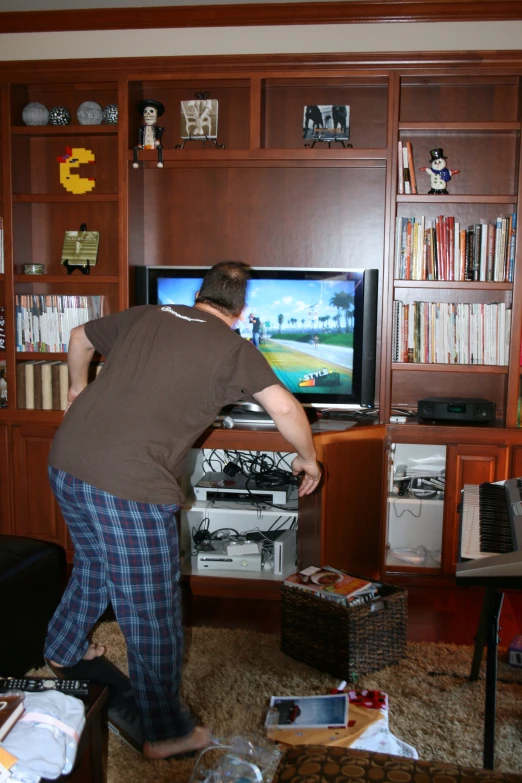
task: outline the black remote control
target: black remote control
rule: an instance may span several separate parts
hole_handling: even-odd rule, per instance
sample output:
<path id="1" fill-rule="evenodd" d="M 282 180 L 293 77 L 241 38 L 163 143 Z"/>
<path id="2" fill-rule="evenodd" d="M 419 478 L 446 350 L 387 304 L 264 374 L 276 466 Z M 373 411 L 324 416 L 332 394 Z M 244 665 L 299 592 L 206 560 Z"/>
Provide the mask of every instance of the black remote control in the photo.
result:
<path id="1" fill-rule="evenodd" d="M 83 696 L 88 695 L 89 684 L 89 680 L 65 680 L 49 678 L 0 678 L 0 692 L 11 690 L 19 690 L 27 692 L 40 692 L 54 690 L 70 695 L 77 696 Z"/>

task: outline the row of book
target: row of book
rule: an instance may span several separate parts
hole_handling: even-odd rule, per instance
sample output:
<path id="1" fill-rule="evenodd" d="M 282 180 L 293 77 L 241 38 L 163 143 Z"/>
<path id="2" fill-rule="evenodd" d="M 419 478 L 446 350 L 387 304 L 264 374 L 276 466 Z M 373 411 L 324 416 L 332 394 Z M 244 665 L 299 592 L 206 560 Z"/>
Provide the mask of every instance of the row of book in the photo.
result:
<path id="1" fill-rule="evenodd" d="M 0 216 L 0 274 L 4 274 L 4 239 L 3 218 L 4 217 Z"/>
<path id="2" fill-rule="evenodd" d="M 497 217 L 494 223 L 476 223 L 465 228 L 452 216 L 439 216 L 433 221 L 424 217 L 396 217 L 396 245 L 394 269 L 394 279 L 467 281 L 512 282 L 514 273 L 517 213 Z"/>
<path id="3" fill-rule="evenodd" d="M 416 302 L 406 303 L 396 300 L 393 305 L 393 341 L 392 362 L 493 365 L 508 365 L 511 327 L 511 310 L 504 302 L 492 303 L 476 303 Z"/>
<path id="4" fill-rule="evenodd" d="M 5 320 L 5 308 L 2 306 L 0 306 L 0 351 L 6 351 L 6 341 Z"/>
<path id="5" fill-rule="evenodd" d="M 359 577 L 355 577 L 337 569 L 327 566 L 319 567 L 311 566 L 289 576 L 284 581 L 285 586 L 298 588 L 315 594 L 319 597 L 347 606 L 355 606 L 372 602 L 379 594 L 379 584 Z"/>
<path id="6" fill-rule="evenodd" d="M 18 409 L 43 410 L 66 410 L 68 402 L 69 378 L 67 361 L 43 361 L 31 360 L 18 363 L 17 368 L 17 405 Z M 96 375 L 101 369 L 103 363 L 96 365 Z"/>
<path id="7" fill-rule="evenodd" d="M 15 296 L 16 319 L 16 340 L 18 352 L 67 352 L 70 333 L 72 329 L 89 321 L 100 317 L 104 297 L 98 296 L 64 295 L 48 295 L 29 294 Z"/>
<path id="8" fill-rule="evenodd" d="M 398 194 L 418 194 L 415 170 L 414 166 L 412 144 L 409 142 L 398 141 Z"/>

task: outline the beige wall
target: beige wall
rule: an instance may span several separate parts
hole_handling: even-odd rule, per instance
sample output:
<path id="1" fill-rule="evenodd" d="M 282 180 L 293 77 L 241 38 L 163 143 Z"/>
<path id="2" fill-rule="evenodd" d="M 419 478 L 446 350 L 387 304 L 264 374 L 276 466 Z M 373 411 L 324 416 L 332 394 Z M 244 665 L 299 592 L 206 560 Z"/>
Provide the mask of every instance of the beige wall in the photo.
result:
<path id="1" fill-rule="evenodd" d="M 375 52 L 421 51 L 497 50 L 522 49 L 522 21 L 504 22 L 381 24 L 326 25 L 181 29 L 133 30 L 49 33 L 0 34 L 0 60 L 17 60 L 152 56 L 244 54 Z"/>

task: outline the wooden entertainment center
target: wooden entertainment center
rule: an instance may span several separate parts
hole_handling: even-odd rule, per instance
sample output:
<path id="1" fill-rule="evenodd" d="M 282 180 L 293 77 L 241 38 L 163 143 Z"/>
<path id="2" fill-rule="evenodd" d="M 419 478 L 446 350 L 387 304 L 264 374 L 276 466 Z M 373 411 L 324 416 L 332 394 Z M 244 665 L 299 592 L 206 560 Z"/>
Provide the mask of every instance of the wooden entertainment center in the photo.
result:
<path id="1" fill-rule="evenodd" d="M 206 266 L 228 257 L 261 267 L 378 268 L 380 276 L 375 423 L 316 435 L 318 458 L 327 466 L 323 491 L 300 502 L 298 546 L 301 564 L 323 563 L 380 578 L 420 584 L 452 583 L 455 571 L 461 486 L 522 475 L 522 432 L 518 424 L 522 314 L 522 252 L 518 242 L 513 282 L 394 280 L 396 216 L 454 214 L 463 227 L 520 210 L 521 180 L 522 52 L 453 54 L 244 56 L 1 63 L 1 168 L 0 214 L 4 223 L 5 272 L 0 277 L 0 306 L 5 306 L 8 407 L 0 410 L 0 532 L 46 539 L 63 545 L 72 560 L 72 545 L 48 484 L 46 466 L 48 448 L 63 415 L 58 411 L 17 409 L 16 366 L 36 355 L 16 351 L 15 298 L 17 294 L 93 294 L 103 296 L 107 313 L 123 309 L 133 303 L 133 267 L 140 264 Z M 507 365 L 393 363 L 392 358 L 393 300 L 463 303 L 503 302 L 512 309 L 511 338 Z M 446 477 L 444 499 L 440 501 L 441 562 L 419 566 L 395 563 L 387 555 L 391 448 L 399 444 L 444 449 Z M 415 410 L 419 399 L 426 396 L 483 397 L 497 403 L 496 426 L 449 426 L 390 422 L 395 409 Z M 303 106 L 330 103 L 350 105 L 351 148 L 324 144 L 305 149 L 302 137 Z M 218 147 L 191 142 L 179 150 L 180 103 L 202 90 L 219 101 Z M 131 168 L 140 120 L 137 102 L 152 97 L 165 105 L 164 169 L 156 168 L 156 152 L 140 152 L 140 169 Z M 67 275 L 60 259 L 64 233 L 83 224 L 101 233 L 98 260 L 90 275 Z M 197 448 L 292 451 L 276 432 L 214 429 L 199 440 Z M 69 193 L 60 185 L 57 158 L 68 147 L 88 148 L 96 157 L 87 175 L 96 178 L 95 190 L 82 196 Z M 197 594 L 278 598 L 279 583 L 192 575 L 191 588 Z M 462 171 L 449 185 L 450 196 L 428 196 L 429 179 L 417 170 L 429 163 L 429 150 L 443 147 L 451 166 Z M 413 144 L 419 195 L 397 195 L 397 141 Z M 25 126 L 21 110 L 31 101 L 69 109 L 72 125 Z M 85 100 L 119 104 L 119 124 L 78 125 L 75 110 Z M 45 275 L 22 274 L 24 263 L 44 263 Z M 36 358 L 63 361 L 64 354 L 41 354 Z"/>

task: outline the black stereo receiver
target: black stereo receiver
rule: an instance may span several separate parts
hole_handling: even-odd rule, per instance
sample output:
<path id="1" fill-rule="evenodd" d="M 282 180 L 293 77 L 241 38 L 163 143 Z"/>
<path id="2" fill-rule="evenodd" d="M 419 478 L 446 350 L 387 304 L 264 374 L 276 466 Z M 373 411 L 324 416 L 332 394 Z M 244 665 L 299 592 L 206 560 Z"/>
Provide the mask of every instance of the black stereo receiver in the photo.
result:
<path id="1" fill-rule="evenodd" d="M 495 403 L 484 399 L 476 398 L 434 397 L 428 397 L 418 401 L 418 418 L 424 420 L 460 423 L 491 424 L 495 423 L 496 407 Z"/>

